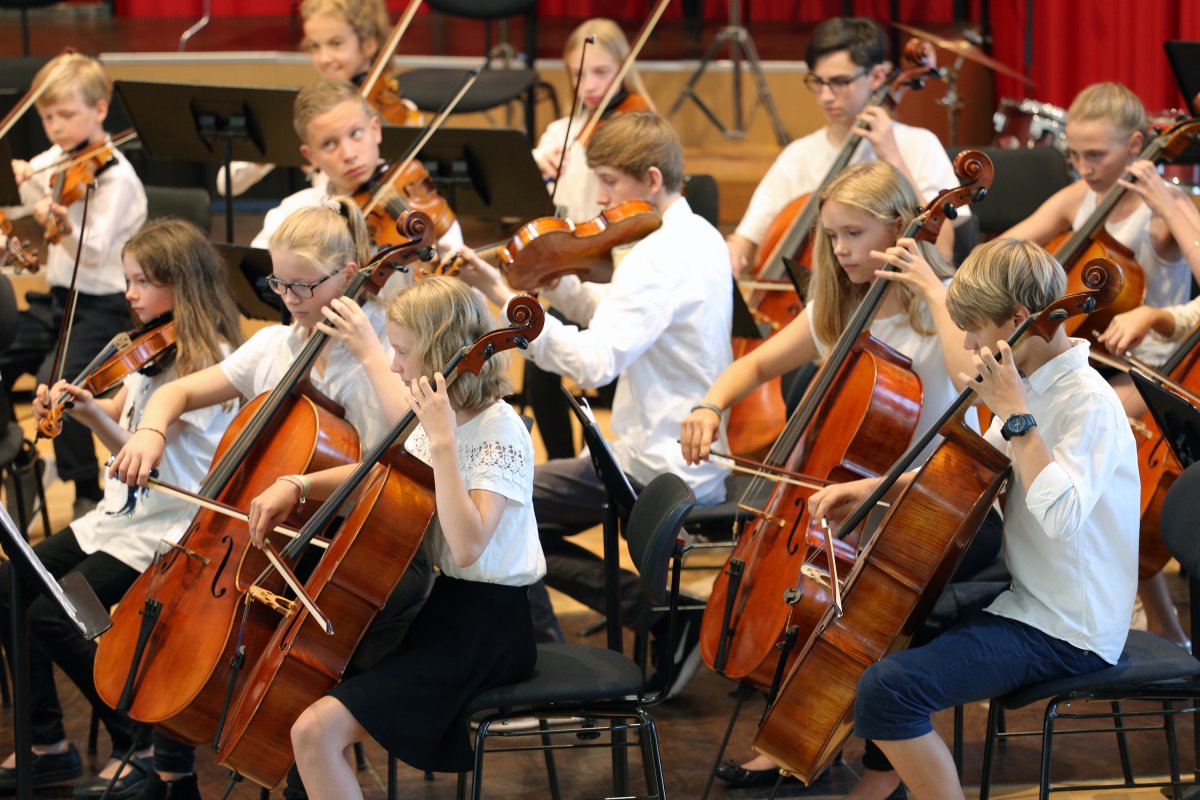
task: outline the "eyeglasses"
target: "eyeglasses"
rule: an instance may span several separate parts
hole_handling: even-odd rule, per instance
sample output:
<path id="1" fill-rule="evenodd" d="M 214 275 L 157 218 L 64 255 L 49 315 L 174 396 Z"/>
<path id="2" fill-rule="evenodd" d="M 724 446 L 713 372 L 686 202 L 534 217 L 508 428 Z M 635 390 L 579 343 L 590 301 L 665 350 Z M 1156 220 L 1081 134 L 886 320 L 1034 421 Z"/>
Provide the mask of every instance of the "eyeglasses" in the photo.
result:
<path id="1" fill-rule="evenodd" d="M 314 289 L 339 273 L 331 273 L 314 282 L 285 281 L 274 276 L 267 276 L 266 283 L 274 293 L 283 296 L 290 290 L 297 299 L 311 299 L 314 295 Z"/>
<path id="2" fill-rule="evenodd" d="M 804 84 L 813 94 L 819 94 L 827 86 L 835 95 L 843 93 L 851 84 L 869 73 L 869 69 L 864 69 L 854 76 L 836 76 L 826 80 L 819 77 L 812 73 L 808 73 L 804 78 Z"/>

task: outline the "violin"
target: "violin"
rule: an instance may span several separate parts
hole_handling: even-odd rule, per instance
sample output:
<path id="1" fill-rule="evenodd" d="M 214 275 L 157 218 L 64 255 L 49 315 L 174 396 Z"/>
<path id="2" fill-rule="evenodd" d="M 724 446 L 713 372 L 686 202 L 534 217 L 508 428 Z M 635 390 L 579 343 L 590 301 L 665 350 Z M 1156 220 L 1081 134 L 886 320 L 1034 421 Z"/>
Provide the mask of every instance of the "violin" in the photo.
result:
<path id="1" fill-rule="evenodd" d="M 963 413 L 975 394 L 968 386 L 925 435 L 914 442 L 869 495 L 838 526 L 830 538 L 842 538 L 854 530 L 937 436 L 944 439 L 895 502 L 847 575 L 826 575 L 836 601 L 826 610 L 768 708 L 752 747 L 809 785 L 830 764 L 850 734 L 858 679 L 871 664 L 906 646 L 943 589 L 1009 474 L 1009 458 L 964 424 Z M 1049 341 L 1069 317 L 1088 314 L 1122 296 L 1122 269 L 1112 261 L 1097 258 L 1084 267 L 1080 276 L 1089 291 L 1064 297 L 1022 322 L 1008 342 L 1014 345 L 1027 331 Z"/>
<path id="2" fill-rule="evenodd" d="M 115 162 L 116 139 L 127 140 L 136 133 L 130 129 L 114 137 L 112 141 L 106 140 L 83 146 L 73 151 L 65 162 L 58 165 L 50 180 L 52 198 L 57 205 L 70 206 L 82 199 L 87 186 L 93 183 L 101 173 Z M 50 243 L 58 243 L 66 233 L 63 223 L 54 214 L 50 214 L 45 224 L 45 240 Z"/>
<path id="3" fill-rule="evenodd" d="M 29 244 L 14 237 L 12 221 L 0 210 L 0 231 L 6 238 L 5 248 L 9 260 L 5 263 L 13 263 L 18 273 L 23 270 L 33 273 L 38 273 L 40 265 L 36 251 L 26 249 Z"/>
<path id="4" fill-rule="evenodd" d="M 173 318 L 168 314 L 151 321 L 141 328 L 117 335 L 81 372 L 72 383 L 98 397 L 114 390 L 128 375 L 154 367 L 161 368 L 162 364 L 175 356 L 176 336 Z M 61 433 L 63 412 L 71 397 L 64 393 L 48 410 L 47 415 L 38 421 L 38 431 L 42 437 L 53 438 Z"/>
<path id="5" fill-rule="evenodd" d="M 372 107 L 376 109 L 384 120 L 395 125 L 419 125 L 424 123 L 424 117 L 414 103 L 400 95 L 398 81 L 387 73 L 387 68 L 402 38 L 420 5 L 422 0 L 411 0 L 375 58 L 360 87 L 362 95 Z"/>
<path id="6" fill-rule="evenodd" d="M 754 338 L 734 337 L 732 342 L 735 361 L 750 353 L 799 314 L 804 304 L 794 287 L 806 285 L 808 275 L 795 270 L 796 263 L 808 270 L 812 260 L 812 237 L 819 211 L 818 199 L 825 186 L 845 170 L 858 150 L 862 137 L 852 132 L 847 139 L 817 189 L 788 203 L 771 222 L 758 249 L 753 271 L 753 288 L 747 299 L 747 307 L 758 324 L 766 328 L 765 337 Z M 786 422 L 786 411 L 781 385 L 778 377 L 759 386 L 747 397 L 730 407 L 727 422 L 727 433 L 731 452 L 744 454 L 759 454 L 778 438 Z M 895 106 L 909 89 L 921 89 L 929 78 L 939 76 L 923 40 L 910 39 L 900 60 L 907 68 L 896 72 L 867 100 L 867 106 Z"/>

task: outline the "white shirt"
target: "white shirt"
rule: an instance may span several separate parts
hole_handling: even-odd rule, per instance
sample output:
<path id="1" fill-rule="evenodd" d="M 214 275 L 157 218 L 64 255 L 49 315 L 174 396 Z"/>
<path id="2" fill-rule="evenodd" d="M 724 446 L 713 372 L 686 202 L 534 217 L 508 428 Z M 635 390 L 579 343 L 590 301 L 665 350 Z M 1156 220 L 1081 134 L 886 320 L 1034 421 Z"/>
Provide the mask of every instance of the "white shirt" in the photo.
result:
<path id="1" fill-rule="evenodd" d="M 324 374 L 320 375 L 315 368 L 309 372 L 313 387 L 344 408 L 347 420 L 359 434 L 364 452 L 380 440 L 391 427 L 383 413 L 374 389 L 360 361 L 347 351 L 340 342 L 330 340 Z M 227 379 L 245 398 L 251 398 L 275 388 L 306 343 L 306 332 L 298 326 L 275 325 L 261 329 L 219 364 Z M 383 310 L 376 302 L 368 301 L 363 305 L 363 309 L 384 346 L 388 359 L 392 358 L 393 352 L 386 338 L 386 318 Z"/>
<path id="2" fill-rule="evenodd" d="M 1157 308 L 1164 308 L 1184 303 L 1189 299 L 1191 284 L 1191 269 L 1184 258 L 1169 262 L 1161 258 L 1155 250 L 1150 234 L 1153 211 L 1144 203 L 1139 203 L 1133 212 L 1121 220 L 1108 219 L 1105 228 L 1112 237 L 1130 249 L 1145 275 L 1146 289 L 1144 305 Z M 1141 360 L 1153 366 L 1160 366 L 1174 349 L 1160 338 L 1148 337 L 1131 352 Z M 1072 230 L 1078 230 L 1083 226 L 1096 207 L 1097 194 L 1088 189 L 1072 223 Z"/>
<path id="3" fill-rule="evenodd" d="M 770 224 L 787 204 L 801 196 L 817 190 L 842 149 L 831 144 L 826 127 L 822 128 L 789 144 L 780 154 L 764 176 L 754 193 L 736 233 L 756 243 L 761 243 Z M 939 140 L 928 130 L 893 122 L 892 126 L 898 148 L 910 173 L 917 184 L 915 188 L 926 204 L 939 193 L 961 183 L 954 173 L 952 164 Z M 864 138 L 851 161 L 851 165 L 877 160 L 872 145 Z M 959 208 L 958 225 L 970 215 L 969 205 Z"/>
<path id="4" fill-rule="evenodd" d="M 570 140 L 568 144 L 566 161 L 556 189 L 552 182 L 547 188 L 553 192 L 556 206 L 565 209 L 565 216 L 575 222 L 584 222 L 596 217 L 603 209 L 597 200 L 600 183 L 595 173 L 588 165 L 586 147 L 576 139 L 586 122 L 589 115 L 585 112 L 577 116 L 570 126 Z M 549 124 L 539 140 L 535 153 L 547 158 L 552 151 L 563 147 L 569 118 L 563 117 Z"/>
<path id="5" fill-rule="evenodd" d="M 198 508 L 192 503 L 152 490 L 137 490 L 132 511 L 123 512 L 131 498 L 129 486 L 110 476 L 105 483 L 104 499 L 96 508 L 70 523 L 81 550 L 87 553 L 104 552 L 139 572 L 147 569 L 161 541 L 178 542 L 195 516 Z M 158 468 L 159 477 L 165 482 L 193 491 L 197 490 L 208 469 L 219 441 L 237 413 L 236 403 L 227 410 L 218 405 L 185 412 L 179 419 L 182 429 L 171 433 Z M 118 420 L 128 431 L 136 430 L 148 399 L 155 389 L 176 378 L 174 366 L 151 378 L 136 372 L 125 379 L 126 397 Z"/>
<path id="6" fill-rule="evenodd" d="M 436 515 L 426 535 L 426 541 L 433 562 L 445 575 L 461 579 L 515 586 L 529 586 L 546 575 L 546 564 L 539 540 L 532 502 L 534 455 L 531 438 L 523 422 L 507 403 L 498 400 L 457 429 L 457 456 L 459 471 L 468 492 L 474 489 L 490 491 L 505 497 L 505 508 L 489 543 L 477 561 L 468 567 L 457 567 Z M 406 442 L 408 452 L 427 463 L 431 463 L 429 439 L 419 425 Z"/>
<path id="7" fill-rule="evenodd" d="M 147 203 L 143 185 L 125 156 L 114 147 L 115 160 L 97 175 L 95 190 L 90 200 L 77 285 L 79 292 L 91 295 L 123 294 L 126 288 L 120 251 L 128 239 L 142 227 L 147 217 Z M 84 202 L 81 200 L 67 207 L 72 233 L 63 237 L 58 244 L 48 245 L 45 276 L 50 287 L 66 287 L 70 285 L 76 254 L 79 249 Z M 15 218 L 31 213 L 35 204 L 50 193 L 50 179 L 54 170 L 46 170 L 34 175 L 20 187 L 22 206 L 5 212 Z M 36 171 L 70 158 L 59 146 L 53 146 L 31 160 L 30 165 Z"/>
<path id="8" fill-rule="evenodd" d="M 547 316 L 542 334 L 531 343 L 527 355 L 542 368 L 570 377 L 585 388 L 602 386 L 619 377 L 612 409 L 613 451 L 622 469 L 643 485 L 664 472 L 675 472 L 691 486 L 702 506 L 722 501 L 727 470 L 710 461 L 694 467 L 685 464 L 678 441 L 681 422 L 731 361 L 732 276 L 727 249 L 720 234 L 679 197 L 664 211 L 661 227 L 630 249 L 609 284 L 583 283 L 571 275 L 543 294 L 566 316 L 588 326 L 586 331 Z M 728 452 L 723 427 L 717 447 Z"/>
<path id="9" fill-rule="evenodd" d="M 1009 482 L 1004 524 L 1005 556 L 1013 585 L 988 606 L 988 612 L 1023 622 L 1080 648 L 1094 652 L 1109 663 L 1117 663 L 1125 643 L 1137 587 L 1140 488 L 1135 441 L 1120 402 L 1112 388 L 1088 363 L 1089 344 L 1075 339 L 1073 347 L 1038 369 L 1024 381 L 1030 411 L 1053 458 L 1026 490 L 1020 477 Z M 996 417 L 985 438 L 1012 457 L 1012 446 L 999 434 L 1003 421 Z"/>
<path id="10" fill-rule="evenodd" d="M 275 165 L 270 163 L 260 163 L 234 160 L 230 164 L 230 173 L 231 191 L 234 196 L 239 196 L 275 169 Z M 216 181 L 216 188 L 218 196 L 225 196 L 225 167 L 221 166 L 218 170 Z M 324 176 L 320 171 L 313 173 L 313 186 L 318 185 L 316 179 Z"/>

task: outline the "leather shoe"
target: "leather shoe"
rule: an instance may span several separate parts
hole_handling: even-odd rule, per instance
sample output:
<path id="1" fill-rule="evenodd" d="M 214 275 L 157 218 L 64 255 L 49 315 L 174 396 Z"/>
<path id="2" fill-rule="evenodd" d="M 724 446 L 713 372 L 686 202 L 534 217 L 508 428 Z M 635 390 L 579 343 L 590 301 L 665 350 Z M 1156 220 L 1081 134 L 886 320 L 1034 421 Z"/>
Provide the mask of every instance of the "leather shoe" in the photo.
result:
<path id="1" fill-rule="evenodd" d="M 140 792 L 130 800 L 202 800 L 198 788 L 197 777 L 194 773 L 170 782 L 164 781 L 154 771 L 144 783 Z"/>
<path id="2" fill-rule="evenodd" d="M 126 800 L 140 794 L 150 775 L 154 773 L 152 763 L 147 759 L 132 759 L 120 777 L 113 784 L 107 795 L 108 800 Z M 104 796 L 110 782 L 109 778 L 94 777 L 79 783 L 75 788 L 73 796 L 77 798 L 99 798 Z"/>
<path id="3" fill-rule="evenodd" d="M 751 770 L 743 767 L 735 761 L 725 761 L 716 769 L 715 776 L 724 782 L 731 788 L 739 789 L 744 788 L 750 788 L 773 787 L 779 779 L 780 773 L 778 768 L 768 768 L 760 770 Z M 795 777 L 789 776 L 784 779 L 787 783 L 796 781 Z"/>
<path id="4" fill-rule="evenodd" d="M 33 754 L 32 765 L 31 786 L 38 787 L 73 780 L 82 776 L 83 770 L 80 755 L 73 744 L 69 744 L 68 748 L 64 753 Z M 0 767 L 0 794 L 6 795 L 15 793 L 17 781 L 17 769 Z"/>

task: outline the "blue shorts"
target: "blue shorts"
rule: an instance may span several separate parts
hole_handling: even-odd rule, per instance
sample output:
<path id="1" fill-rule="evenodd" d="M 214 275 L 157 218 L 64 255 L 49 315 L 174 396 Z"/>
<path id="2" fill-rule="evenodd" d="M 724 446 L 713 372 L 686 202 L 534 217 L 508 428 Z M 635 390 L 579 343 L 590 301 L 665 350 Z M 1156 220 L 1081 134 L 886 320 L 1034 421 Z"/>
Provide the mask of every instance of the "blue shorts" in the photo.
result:
<path id="1" fill-rule="evenodd" d="M 1102 658 L 1023 623 L 981 611 L 922 647 L 894 653 L 869 667 L 859 679 L 855 707 L 855 734 L 862 738 L 886 741 L 916 738 L 932 731 L 931 716 L 936 711 L 999 696 L 1029 685 L 1109 667 Z"/>

